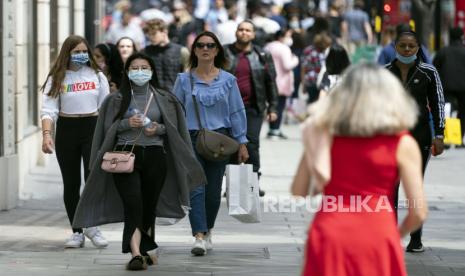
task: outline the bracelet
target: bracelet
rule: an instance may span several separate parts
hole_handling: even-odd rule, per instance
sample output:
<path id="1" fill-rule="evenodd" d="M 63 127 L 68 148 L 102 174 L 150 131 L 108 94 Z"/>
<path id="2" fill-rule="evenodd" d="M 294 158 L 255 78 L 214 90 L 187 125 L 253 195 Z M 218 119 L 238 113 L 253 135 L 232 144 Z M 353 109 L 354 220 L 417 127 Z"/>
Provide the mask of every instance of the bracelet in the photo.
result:
<path id="1" fill-rule="evenodd" d="M 51 130 L 43 130 L 42 133 L 44 135 L 48 135 L 46 134 L 51 135 Z"/>
<path id="2" fill-rule="evenodd" d="M 436 135 L 435 138 L 438 139 L 444 139 L 444 135 Z"/>

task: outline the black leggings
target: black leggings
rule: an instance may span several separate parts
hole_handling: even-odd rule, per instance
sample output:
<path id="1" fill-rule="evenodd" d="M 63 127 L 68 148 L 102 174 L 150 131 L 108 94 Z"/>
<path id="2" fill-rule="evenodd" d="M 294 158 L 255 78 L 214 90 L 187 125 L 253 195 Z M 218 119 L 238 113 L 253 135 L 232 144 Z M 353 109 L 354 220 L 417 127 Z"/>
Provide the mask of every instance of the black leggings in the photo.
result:
<path id="1" fill-rule="evenodd" d="M 61 171 L 64 188 L 64 192 L 63 197 L 66 210 L 70 223 L 72 224 L 76 208 L 80 198 L 81 176 L 81 159 L 83 160 L 84 166 L 84 177 L 86 181 L 89 174 L 89 162 L 93 135 L 97 119 L 97 115 L 92 117 L 76 118 L 59 117 L 57 121 L 56 138 L 56 155 Z M 77 232 L 81 233 L 83 229 L 77 228 L 73 228 L 73 232 Z"/>
<path id="2" fill-rule="evenodd" d="M 162 146 L 137 146 L 133 149 L 136 156 L 134 170 L 132 173 L 117 173 L 113 174 L 115 185 L 122 200 L 124 208 L 124 224 L 122 248 L 123 253 L 131 252 L 130 241 L 136 229 L 140 229 L 141 235 L 140 252 L 143 254 L 158 247 L 155 242 L 154 231 L 154 226 L 156 214 L 156 207 L 163 185 L 165 181 L 167 168 L 166 163 L 166 155 Z M 118 146 L 116 150 L 122 150 L 123 146 Z"/>
<path id="3" fill-rule="evenodd" d="M 412 135 L 418 144 L 419 146 L 422 158 L 422 167 L 423 177 L 426 170 L 427 165 L 431 154 L 432 136 L 430 127 L 426 125 L 422 127 L 417 127 L 413 132 L 412 130 Z M 412 240 L 421 241 L 422 231 L 422 225 L 419 229 L 411 233 L 410 234 Z M 398 201 L 399 183 L 395 191 L 395 196 L 394 201 L 395 199 L 396 216 L 397 218 Z"/>

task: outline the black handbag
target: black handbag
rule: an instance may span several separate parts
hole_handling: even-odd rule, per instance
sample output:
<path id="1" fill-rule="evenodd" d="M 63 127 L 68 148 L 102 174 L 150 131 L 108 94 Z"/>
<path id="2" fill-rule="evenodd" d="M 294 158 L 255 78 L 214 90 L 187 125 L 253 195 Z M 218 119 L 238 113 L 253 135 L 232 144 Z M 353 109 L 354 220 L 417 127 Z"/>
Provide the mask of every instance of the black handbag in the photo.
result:
<path id="1" fill-rule="evenodd" d="M 221 133 L 204 128 L 201 123 L 198 105 L 197 101 L 194 95 L 192 94 L 196 117 L 200 128 L 197 135 L 195 148 L 198 154 L 204 158 L 211 161 L 222 161 L 229 160 L 232 154 L 239 150 L 239 143 L 235 140 L 228 136 Z M 193 79 L 192 74 L 190 74 L 191 92 L 193 91 Z"/>

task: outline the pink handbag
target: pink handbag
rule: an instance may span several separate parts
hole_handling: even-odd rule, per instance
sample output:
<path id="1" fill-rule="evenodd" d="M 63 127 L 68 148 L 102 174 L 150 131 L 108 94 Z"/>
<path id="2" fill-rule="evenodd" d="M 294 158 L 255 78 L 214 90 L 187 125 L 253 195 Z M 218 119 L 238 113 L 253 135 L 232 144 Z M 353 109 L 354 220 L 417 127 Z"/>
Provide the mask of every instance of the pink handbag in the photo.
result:
<path id="1" fill-rule="evenodd" d="M 135 155 L 133 152 L 125 151 L 111 151 L 104 154 L 101 166 L 102 170 L 111 173 L 129 173 L 133 172 L 134 167 Z"/>
<path id="2" fill-rule="evenodd" d="M 131 151 L 113 151 L 105 152 L 103 156 L 101 165 L 101 169 L 109 173 L 132 173 L 134 169 L 135 155 L 133 152 L 136 142 L 140 136 L 143 130 L 141 129 L 139 133 L 132 146 Z M 153 97 L 152 92 L 145 108 L 144 116 L 146 116 L 148 109 L 150 103 Z"/>

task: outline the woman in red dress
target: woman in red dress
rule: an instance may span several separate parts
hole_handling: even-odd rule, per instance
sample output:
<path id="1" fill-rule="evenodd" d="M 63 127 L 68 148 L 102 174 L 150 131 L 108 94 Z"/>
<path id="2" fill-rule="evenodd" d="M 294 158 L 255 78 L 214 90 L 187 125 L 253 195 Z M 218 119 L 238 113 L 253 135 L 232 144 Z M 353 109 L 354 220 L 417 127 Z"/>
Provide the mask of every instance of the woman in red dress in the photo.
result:
<path id="1" fill-rule="evenodd" d="M 308 234 L 303 275 L 359 276 L 370 275 L 406 275 L 406 271 L 401 243 L 401 237 L 419 227 L 426 216 L 427 208 L 422 187 L 421 154 L 415 141 L 406 131 L 415 124 L 417 109 L 415 103 L 407 94 L 399 81 L 388 71 L 375 65 L 364 64 L 351 67 L 341 81 L 328 96 L 311 107 L 311 116 L 305 124 L 303 130 L 304 152 L 292 186 L 292 194 L 299 196 L 313 195 L 322 191 L 323 197 L 321 207 L 316 214 Z M 398 228 L 393 208 L 394 192 L 400 178 L 408 201 L 408 214 Z"/>

